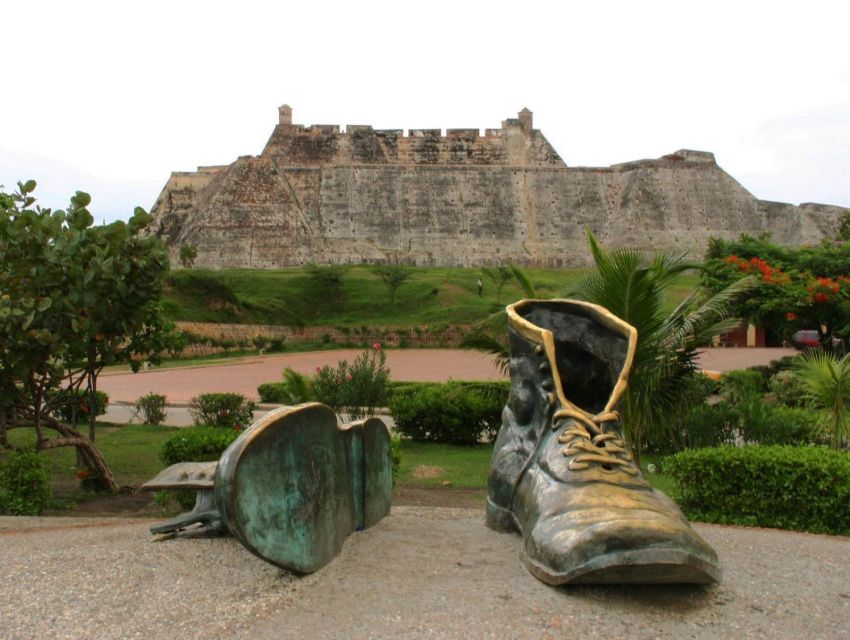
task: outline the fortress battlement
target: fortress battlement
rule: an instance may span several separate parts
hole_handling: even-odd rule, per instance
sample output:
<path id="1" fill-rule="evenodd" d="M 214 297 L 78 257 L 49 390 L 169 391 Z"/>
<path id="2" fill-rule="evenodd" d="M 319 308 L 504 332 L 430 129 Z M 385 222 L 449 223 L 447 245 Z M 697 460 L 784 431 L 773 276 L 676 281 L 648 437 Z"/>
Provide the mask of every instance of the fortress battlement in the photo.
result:
<path id="1" fill-rule="evenodd" d="M 474 128 L 438 129 L 409 129 L 405 136 L 404 130 L 380 130 L 368 125 L 347 125 L 343 131 L 339 125 L 305 125 L 293 124 L 291 107 L 284 105 L 279 108 L 279 121 L 261 155 L 274 156 L 285 162 L 310 165 L 322 164 L 477 165 L 543 166 L 566 166 L 539 130 L 533 129 L 533 113 L 525 108 L 516 117 L 504 120 L 500 129 L 487 128 L 481 136 L 481 130 Z"/>

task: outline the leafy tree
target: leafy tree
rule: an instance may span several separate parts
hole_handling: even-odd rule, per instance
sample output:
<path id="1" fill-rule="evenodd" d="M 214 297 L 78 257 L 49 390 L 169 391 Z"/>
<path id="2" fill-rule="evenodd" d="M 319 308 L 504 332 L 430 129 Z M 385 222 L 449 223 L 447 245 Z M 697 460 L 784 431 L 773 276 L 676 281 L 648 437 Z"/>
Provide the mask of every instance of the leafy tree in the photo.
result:
<path id="1" fill-rule="evenodd" d="M 666 437 L 675 440 L 677 435 L 669 431 L 672 423 L 668 418 L 676 411 L 677 401 L 686 388 L 696 368 L 695 361 L 697 350 L 714 336 L 732 329 L 740 323 L 738 319 L 728 319 L 735 299 L 754 285 L 752 279 L 739 279 L 713 294 L 699 288 L 688 296 L 671 312 L 664 311 L 664 301 L 677 275 L 700 266 L 687 260 L 685 254 L 661 252 L 652 257 L 642 251 L 625 248 L 605 250 L 588 228 L 587 233 L 594 264 L 593 270 L 573 284 L 568 295 L 601 305 L 637 329 L 638 341 L 627 388 L 622 401 L 624 432 L 634 454 L 638 459 L 648 434 L 659 440 Z"/>
<path id="2" fill-rule="evenodd" d="M 850 243 L 823 243 L 813 247 L 791 248 L 773 244 L 767 235 L 755 238 L 743 234 L 738 241 L 710 240 L 702 278 L 704 286 L 715 291 L 742 277 L 753 276 L 757 284 L 748 295 L 741 297 L 735 305 L 736 314 L 755 324 L 765 324 L 787 339 L 798 329 L 817 329 L 822 347 L 830 351 L 838 343 L 845 353 L 850 345 Z"/>
<path id="3" fill-rule="evenodd" d="M 794 363 L 794 368 L 803 385 L 806 394 L 816 406 L 825 411 L 826 417 L 825 424 L 830 435 L 832 448 L 838 450 L 843 440 L 850 437 L 850 353 L 841 358 L 824 351 L 810 351 L 801 355 Z"/>
<path id="4" fill-rule="evenodd" d="M 412 271 L 400 264 L 387 264 L 374 267 L 372 271 L 376 275 L 382 280 L 388 289 L 390 297 L 390 308 L 394 311 L 396 293 L 399 287 L 407 281 L 412 275 Z"/>
<path id="5" fill-rule="evenodd" d="M 76 192 L 66 210 L 51 211 L 34 205 L 35 180 L 18 184 L 19 192 L 11 194 L 0 192 L 0 387 L 2 398 L 3 445 L 7 446 L 6 428 L 34 427 L 37 451 L 62 446 L 76 446 L 79 463 L 89 469 L 103 487 L 114 491 L 117 487 L 108 465 L 94 445 L 98 377 L 104 366 L 127 361 L 137 371 L 143 359 L 153 360 L 168 347 L 169 326 L 163 321 L 159 303 L 163 280 L 168 268 L 167 251 L 157 239 L 142 237 L 140 233 L 150 222 L 150 216 L 138 207 L 130 220 L 97 227 L 87 207 L 91 200 L 87 193 Z M 89 435 L 76 430 L 76 418 L 65 424 L 54 415 L 63 397 L 62 388 L 88 395 Z"/>
<path id="6" fill-rule="evenodd" d="M 191 269 L 194 265 L 195 260 L 198 254 L 197 248 L 193 245 L 185 243 L 181 245 L 179 252 L 179 262 L 182 268 L 187 269 Z"/>

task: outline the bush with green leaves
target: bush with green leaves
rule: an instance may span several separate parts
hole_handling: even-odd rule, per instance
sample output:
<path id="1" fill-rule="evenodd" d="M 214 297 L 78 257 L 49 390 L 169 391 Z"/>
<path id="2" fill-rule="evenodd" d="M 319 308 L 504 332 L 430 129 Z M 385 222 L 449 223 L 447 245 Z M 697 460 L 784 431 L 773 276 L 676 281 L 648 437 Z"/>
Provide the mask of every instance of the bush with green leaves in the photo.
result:
<path id="1" fill-rule="evenodd" d="M 751 526 L 759 526 L 845 535 L 850 534 L 850 454 L 821 447 L 763 446 L 721 447 L 684 451 L 666 459 L 663 470 L 677 481 L 679 502 L 689 518 L 700 521 Z"/>
<path id="2" fill-rule="evenodd" d="M 386 356 L 380 345 L 376 343 L 371 349 L 367 349 L 350 364 L 345 360 L 339 361 L 337 367 L 324 366 L 318 369 L 312 383 L 312 388 L 315 399 L 327 405 L 340 415 L 345 414 L 352 420 L 374 415 L 376 408 L 387 406 L 389 371 L 386 365 Z"/>
<path id="3" fill-rule="evenodd" d="M 208 426 L 232 429 L 240 431 L 248 427 L 253 421 L 253 413 L 255 409 L 255 403 L 247 399 L 244 395 L 236 393 L 210 393 L 199 395 L 191 399 L 189 405 L 189 412 L 196 426 Z"/>
<path id="4" fill-rule="evenodd" d="M 287 404 L 292 405 L 310 401 L 315 399 L 312 383 L 308 377 L 287 366 L 283 372 L 283 382 L 267 383 L 259 386 L 258 391 L 261 401 Z"/>
<path id="5" fill-rule="evenodd" d="M 738 409 L 725 402 L 710 405 L 703 402 L 685 407 L 674 415 L 671 428 L 675 434 L 675 438 L 668 438 L 662 441 L 651 439 L 647 441 L 647 450 L 654 453 L 667 454 L 685 449 L 718 446 L 726 444 L 732 444 L 736 441 L 741 415 Z"/>
<path id="6" fill-rule="evenodd" d="M 706 419 L 706 401 L 716 388 L 716 382 L 704 375 L 692 373 L 681 381 L 678 401 L 664 419 L 656 418 L 657 423 L 648 429 L 644 443 L 645 450 L 657 453 L 669 453 L 693 446 L 713 446 L 726 441 L 722 432 L 713 433 L 712 429 L 717 425 Z"/>
<path id="7" fill-rule="evenodd" d="M 139 420 L 141 424 L 145 424 L 157 426 L 163 424 L 167 416 L 167 396 L 151 392 L 138 398 L 132 411 L 135 418 Z"/>
<path id="8" fill-rule="evenodd" d="M 397 432 L 416 441 L 426 441 L 459 444 L 477 444 L 481 439 L 492 440 L 500 427 L 502 410 L 509 394 L 503 384 L 450 382 L 443 384 L 396 389 L 389 403 L 389 408 L 394 420 Z"/>
<path id="9" fill-rule="evenodd" d="M 720 384 L 721 390 L 721 394 L 726 401 L 733 405 L 737 405 L 745 401 L 754 396 L 761 397 L 767 390 L 767 379 L 762 373 L 749 369 L 732 371 L 723 373 Z"/>
<path id="10" fill-rule="evenodd" d="M 802 445 L 816 442 L 818 427 L 816 418 L 811 411 L 801 408 L 794 408 L 768 403 L 757 396 L 751 396 L 735 407 L 739 414 L 739 434 L 742 441 L 749 444 L 774 445 Z"/>
<path id="11" fill-rule="evenodd" d="M 804 385 L 798 374 L 792 371 L 784 370 L 778 372 L 769 379 L 768 384 L 768 398 L 781 405 L 792 407 L 807 407 L 810 403 Z"/>
<path id="12" fill-rule="evenodd" d="M 217 460 L 228 446 L 238 437 L 239 432 L 233 429 L 226 429 L 204 426 L 196 426 L 181 429 L 163 444 L 158 457 L 168 466 L 182 462 L 201 462 Z"/>
<path id="13" fill-rule="evenodd" d="M 57 418 L 66 423 L 88 423 L 90 403 L 88 391 L 81 389 L 74 390 L 64 389 L 60 392 L 54 414 Z M 108 407 L 109 397 L 105 392 L 96 391 L 96 416 L 104 415 Z"/>
<path id="14" fill-rule="evenodd" d="M 8 450 L 0 453 L 0 514 L 21 515 L 39 515 L 50 505 L 51 490 L 47 468 L 47 460 L 34 451 L 24 451 Z"/>

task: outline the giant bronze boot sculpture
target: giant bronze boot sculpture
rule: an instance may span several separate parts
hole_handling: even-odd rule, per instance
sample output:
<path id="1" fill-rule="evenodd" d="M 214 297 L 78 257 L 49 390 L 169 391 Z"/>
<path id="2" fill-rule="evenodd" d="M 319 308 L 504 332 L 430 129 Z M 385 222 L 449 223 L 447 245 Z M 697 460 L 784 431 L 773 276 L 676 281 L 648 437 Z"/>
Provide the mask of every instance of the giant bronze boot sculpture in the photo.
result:
<path id="1" fill-rule="evenodd" d="M 569 300 L 524 300 L 507 307 L 509 321 L 511 390 L 491 462 L 488 485 L 487 526 L 500 531 L 518 530 L 523 539 L 521 557 L 533 575 L 550 584 L 633 583 L 712 583 L 720 578 L 718 558 L 709 545 L 690 527 L 681 512 L 667 496 L 651 488 L 642 477 L 624 441 L 616 406 L 626 387 L 637 338 L 636 330 L 603 308 L 589 303 Z"/>

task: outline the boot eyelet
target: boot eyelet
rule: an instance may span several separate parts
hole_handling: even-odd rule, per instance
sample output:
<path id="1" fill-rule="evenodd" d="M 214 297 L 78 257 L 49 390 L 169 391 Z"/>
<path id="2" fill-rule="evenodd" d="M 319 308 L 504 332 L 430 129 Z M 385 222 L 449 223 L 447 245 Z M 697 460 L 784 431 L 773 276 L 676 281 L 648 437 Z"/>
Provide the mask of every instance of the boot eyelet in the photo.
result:
<path id="1" fill-rule="evenodd" d="M 545 379 L 541 384 L 541 385 L 545 390 L 549 391 L 553 390 L 554 386 L 553 380 L 549 379 Z"/>
<path id="2" fill-rule="evenodd" d="M 536 354 L 540 355 L 541 354 L 544 352 L 543 346 L 541 345 L 536 345 L 534 349 Z"/>
<path id="3" fill-rule="evenodd" d="M 539 371 L 544 373 L 548 373 L 550 369 L 548 363 L 544 361 L 545 362 L 541 362 L 538 366 Z"/>

